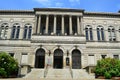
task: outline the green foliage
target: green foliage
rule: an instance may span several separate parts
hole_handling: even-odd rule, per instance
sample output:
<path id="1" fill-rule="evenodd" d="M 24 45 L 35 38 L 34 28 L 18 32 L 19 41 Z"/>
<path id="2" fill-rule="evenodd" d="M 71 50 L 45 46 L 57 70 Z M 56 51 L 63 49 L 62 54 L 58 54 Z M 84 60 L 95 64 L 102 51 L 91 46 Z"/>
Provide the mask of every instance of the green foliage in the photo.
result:
<path id="1" fill-rule="evenodd" d="M 105 58 L 105 59 L 98 60 L 95 70 L 95 74 L 99 76 L 105 76 L 105 78 L 110 78 L 111 75 L 111 77 L 120 76 L 120 60 L 116 59 L 109 58 Z"/>
<path id="2" fill-rule="evenodd" d="M 109 72 L 105 72 L 104 76 L 105 76 L 106 79 L 111 79 L 112 76 L 111 75 Z"/>
<path id="3" fill-rule="evenodd" d="M 10 77 L 12 75 L 17 75 L 18 69 L 18 62 L 12 57 L 8 54 L 4 52 L 1 52 L 0 55 L 0 77 Z"/>

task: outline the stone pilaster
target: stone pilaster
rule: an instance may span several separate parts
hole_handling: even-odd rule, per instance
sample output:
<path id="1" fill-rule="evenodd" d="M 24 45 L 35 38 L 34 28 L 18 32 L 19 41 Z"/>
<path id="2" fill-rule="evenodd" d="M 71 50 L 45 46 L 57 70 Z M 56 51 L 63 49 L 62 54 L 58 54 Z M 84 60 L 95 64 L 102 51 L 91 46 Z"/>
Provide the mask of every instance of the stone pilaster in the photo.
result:
<path id="1" fill-rule="evenodd" d="M 80 34 L 83 35 L 84 34 L 83 29 L 84 25 L 83 27 L 83 17 L 79 18 L 81 19 L 80 22 Z"/>
<path id="2" fill-rule="evenodd" d="M 37 16 L 35 16 L 35 23 L 34 27 L 33 34 L 37 34 Z"/>

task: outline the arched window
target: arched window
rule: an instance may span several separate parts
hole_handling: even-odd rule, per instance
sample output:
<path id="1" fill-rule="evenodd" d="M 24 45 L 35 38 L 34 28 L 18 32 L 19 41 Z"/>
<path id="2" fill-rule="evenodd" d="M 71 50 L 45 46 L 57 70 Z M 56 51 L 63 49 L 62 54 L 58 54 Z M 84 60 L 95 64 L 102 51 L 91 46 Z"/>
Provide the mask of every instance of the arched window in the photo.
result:
<path id="1" fill-rule="evenodd" d="M 98 26 L 97 29 L 97 35 L 98 41 L 103 41 L 104 39 L 104 30 L 102 26 Z"/>
<path id="2" fill-rule="evenodd" d="M 89 25 L 87 25 L 85 29 L 86 36 L 86 40 L 93 40 L 93 38 L 92 27 Z"/>
<path id="3" fill-rule="evenodd" d="M 32 29 L 32 28 L 31 24 L 27 23 L 29 24 L 26 24 L 24 28 L 23 39 L 31 39 Z"/>
<path id="4" fill-rule="evenodd" d="M 116 39 L 115 30 L 113 26 L 109 26 L 108 29 L 109 37 L 109 41 L 116 41 Z"/>
<path id="5" fill-rule="evenodd" d="M 11 35 L 11 39 L 18 39 L 19 37 L 20 29 L 20 25 L 17 23 L 16 22 L 13 26 L 12 32 Z"/>
<path id="6" fill-rule="evenodd" d="M 0 39 L 7 39 L 7 37 L 8 27 L 9 27 L 7 23 L 3 23 L 0 27 Z"/>

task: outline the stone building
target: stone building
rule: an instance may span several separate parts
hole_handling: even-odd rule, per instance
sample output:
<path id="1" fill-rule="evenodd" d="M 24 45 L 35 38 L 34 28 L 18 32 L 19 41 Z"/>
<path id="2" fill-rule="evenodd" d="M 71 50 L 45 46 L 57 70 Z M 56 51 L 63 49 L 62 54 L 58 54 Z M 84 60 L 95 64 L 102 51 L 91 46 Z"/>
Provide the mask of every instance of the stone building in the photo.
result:
<path id="1" fill-rule="evenodd" d="M 33 69 L 39 69 L 44 70 L 45 73 L 46 68 L 55 69 L 75 69 L 83 69 L 87 67 L 94 66 L 96 65 L 98 59 L 109 57 L 116 58 L 120 59 L 120 13 L 111 13 L 89 12 L 84 11 L 86 10 L 78 9 L 69 9 L 47 8 L 35 8 L 32 10 L 0 10 L 0 51 L 5 51 L 7 52 L 16 59 L 18 60 L 20 67 L 20 74 L 25 75 Z"/>

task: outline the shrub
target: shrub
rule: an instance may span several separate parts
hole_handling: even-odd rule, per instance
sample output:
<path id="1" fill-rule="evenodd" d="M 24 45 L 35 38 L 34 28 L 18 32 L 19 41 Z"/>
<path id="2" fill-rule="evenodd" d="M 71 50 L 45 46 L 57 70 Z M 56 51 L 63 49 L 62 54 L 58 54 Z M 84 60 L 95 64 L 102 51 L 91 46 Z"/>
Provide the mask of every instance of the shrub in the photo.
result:
<path id="1" fill-rule="evenodd" d="M 17 77 L 18 67 L 18 62 L 12 57 L 8 54 L 4 52 L 0 52 L 0 77 L 11 77 L 12 75 L 16 75 Z"/>
<path id="2" fill-rule="evenodd" d="M 106 79 L 111 79 L 112 76 L 111 75 L 109 72 L 105 72 L 104 76 L 105 76 Z"/>
<path id="3" fill-rule="evenodd" d="M 120 76 L 120 60 L 116 59 L 109 58 L 105 58 L 105 59 L 98 60 L 97 63 L 95 70 L 95 74 L 98 76 L 104 76 L 106 78 L 115 77 L 116 76 Z"/>

